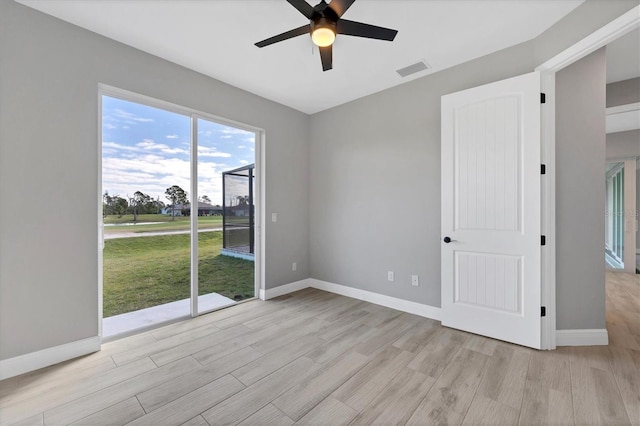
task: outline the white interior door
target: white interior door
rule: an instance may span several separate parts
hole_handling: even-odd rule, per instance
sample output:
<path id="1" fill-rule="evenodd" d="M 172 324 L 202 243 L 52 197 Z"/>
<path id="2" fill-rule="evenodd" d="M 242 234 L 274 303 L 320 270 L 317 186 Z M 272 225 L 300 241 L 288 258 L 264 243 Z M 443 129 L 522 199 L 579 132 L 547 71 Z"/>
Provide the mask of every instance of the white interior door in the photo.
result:
<path id="1" fill-rule="evenodd" d="M 535 72 L 528 74 L 451 94 L 442 97 L 442 252 L 442 325 L 535 348 L 541 347 L 541 233 L 540 116 L 540 74 Z"/>

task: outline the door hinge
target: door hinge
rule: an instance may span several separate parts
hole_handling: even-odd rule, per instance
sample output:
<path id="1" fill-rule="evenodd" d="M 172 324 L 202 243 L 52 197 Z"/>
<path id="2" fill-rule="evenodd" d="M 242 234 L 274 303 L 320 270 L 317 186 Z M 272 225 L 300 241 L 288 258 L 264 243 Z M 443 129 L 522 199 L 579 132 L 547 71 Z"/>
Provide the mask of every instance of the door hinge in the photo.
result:
<path id="1" fill-rule="evenodd" d="M 541 93 L 540 100 L 542 104 L 546 103 L 546 95 L 545 93 Z"/>
<path id="2" fill-rule="evenodd" d="M 541 317 L 545 317 L 546 315 L 546 308 L 547 307 L 543 306 L 541 308 Z"/>
<path id="3" fill-rule="evenodd" d="M 541 164 L 541 174 L 544 175 L 546 174 L 546 166 L 545 164 Z"/>
<path id="4" fill-rule="evenodd" d="M 546 237 L 545 235 L 541 235 L 541 245 L 544 246 L 546 245 Z"/>

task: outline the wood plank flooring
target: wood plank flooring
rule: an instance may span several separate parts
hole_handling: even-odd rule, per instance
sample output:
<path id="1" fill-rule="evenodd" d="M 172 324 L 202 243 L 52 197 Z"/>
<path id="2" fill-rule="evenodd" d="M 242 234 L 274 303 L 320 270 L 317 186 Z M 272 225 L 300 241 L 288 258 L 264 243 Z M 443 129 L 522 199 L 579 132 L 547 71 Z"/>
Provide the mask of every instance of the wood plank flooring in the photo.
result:
<path id="1" fill-rule="evenodd" d="M 0 382 L 0 425 L 232 425 L 384 425 L 479 424 L 640 425 L 640 281 L 639 276 L 607 272 L 607 326 L 610 338 L 609 347 L 567 347 L 552 351 L 537 351 L 443 327 L 438 322 L 311 288 L 266 302 L 253 301 L 177 324 L 105 344 L 101 352 Z"/>

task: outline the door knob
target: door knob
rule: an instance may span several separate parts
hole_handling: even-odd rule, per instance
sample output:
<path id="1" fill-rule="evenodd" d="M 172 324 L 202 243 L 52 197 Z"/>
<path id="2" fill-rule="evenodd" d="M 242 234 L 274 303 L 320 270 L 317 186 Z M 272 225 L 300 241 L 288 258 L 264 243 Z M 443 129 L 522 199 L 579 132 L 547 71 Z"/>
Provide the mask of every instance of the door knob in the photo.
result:
<path id="1" fill-rule="evenodd" d="M 444 237 L 443 241 L 446 243 L 454 242 L 457 240 L 453 240 L 449 237 L 448 236 Z"/>

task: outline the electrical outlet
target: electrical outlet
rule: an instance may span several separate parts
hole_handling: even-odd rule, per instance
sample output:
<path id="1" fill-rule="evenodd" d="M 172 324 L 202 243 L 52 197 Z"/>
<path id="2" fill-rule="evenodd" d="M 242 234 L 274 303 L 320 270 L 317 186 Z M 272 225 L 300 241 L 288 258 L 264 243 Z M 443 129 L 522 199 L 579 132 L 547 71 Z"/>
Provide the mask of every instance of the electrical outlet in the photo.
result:
<path id="1" fill-rule="evenodd" d="M 418 287 L 419 285 L 419 276 L 417 275 L 412 275 L 412 279 L 411 282 L 412 286 Z"/>
<path id="2" fill-rule="evenodd" d="M 388 271 L 388 275 L 387 278 L 389 282 L 393 282 L 394 280 L 394 272 L 392 271 Z"/>
<path id="3" fill-rule="evenodd" d="M 272 222 L 277 222 L 277 213 L 272 213 L 271 218 Z"/>
<path id="4" fill-rule="evenodd" d="M 297 264 L 298 263 L 294 262 L 292 264 L 292 271 L 297 271 Z"/>

